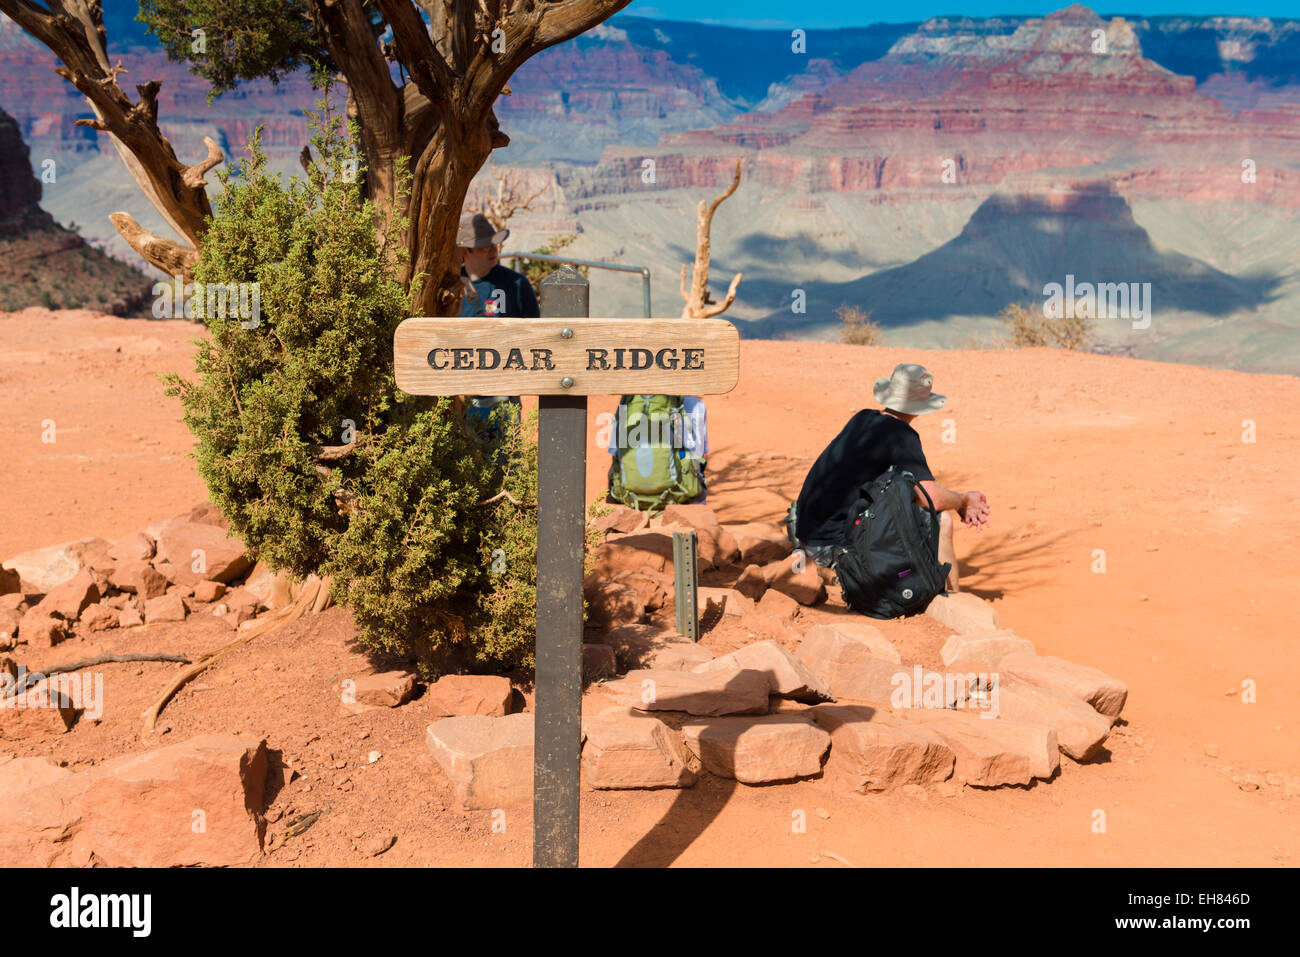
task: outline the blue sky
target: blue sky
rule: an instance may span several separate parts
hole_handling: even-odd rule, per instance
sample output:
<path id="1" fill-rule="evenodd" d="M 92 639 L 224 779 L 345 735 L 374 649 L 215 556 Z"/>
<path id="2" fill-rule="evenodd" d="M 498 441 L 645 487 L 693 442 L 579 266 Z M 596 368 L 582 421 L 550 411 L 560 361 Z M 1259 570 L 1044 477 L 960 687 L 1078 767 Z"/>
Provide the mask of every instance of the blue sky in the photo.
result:
<path id="1" fill-rule="evenodd" d="M 933 16 L 959 14 L 981 17 L 1002 14 L 1041 15 L 1069 6 L 1069 0 L 1041 3 L 1030 0 L 1003 0 L 994 3 L 981 0 L 918 0 L 912 3 L 883 3 L 866 0 L 823 0 L 815 5 L 788 0 L 633 0 L 623 13 L 662 19 L 719 23 L 737 26 L 819 29 L 841 26 L 862 26 L 877 22 L 911 22 Z M 1176 14 L 1258 16 L 1300 18 L 1300 0 L 1122 0 L 1117 4 L 1088 3 L 1091 8 L 1102 14 L 1138 14 L 1150 16 Z"/>

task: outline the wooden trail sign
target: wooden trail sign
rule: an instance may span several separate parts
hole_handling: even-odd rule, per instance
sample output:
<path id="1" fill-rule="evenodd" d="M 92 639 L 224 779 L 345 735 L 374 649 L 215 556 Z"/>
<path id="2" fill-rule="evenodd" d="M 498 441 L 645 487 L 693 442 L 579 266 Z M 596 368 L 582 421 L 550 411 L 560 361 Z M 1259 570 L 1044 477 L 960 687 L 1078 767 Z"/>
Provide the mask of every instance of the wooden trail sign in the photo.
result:
<path id="1" fill-rule="evenodd" d="M 730 323 L 714 319 L 619 320 L 587 318 L 589 285 L 582 275 L 566 265 L 541 282 L 542 319 L 406 319 L 394 333 L 394 353 L 397 387 L 413 395 L 539 395 L 537 622 L 535 699 L 533 863 L 538 867 L 578 866 L 579 764 L 581 745 L 581 658 L 583 619 L 583 554 L 586 522 L 585 463 L 587 444 L 587 395 L 637 393 L 706 395 L 730 392 L 738 380 L 738 333 Z"/>
<path id="2" fill-rule="evenodd" d="M 505 318 L 457 319 L 410 318 L 400 324 L 393 338 L 397 387 L 411 394 L 554 395 L 612 395 L 628 393 L 702 395 L 726 393 L 735 387 L 738 376 L 738 332 L 730 322 L 714 319 L 637 320 L 590 318 L 509 319 Z"/>

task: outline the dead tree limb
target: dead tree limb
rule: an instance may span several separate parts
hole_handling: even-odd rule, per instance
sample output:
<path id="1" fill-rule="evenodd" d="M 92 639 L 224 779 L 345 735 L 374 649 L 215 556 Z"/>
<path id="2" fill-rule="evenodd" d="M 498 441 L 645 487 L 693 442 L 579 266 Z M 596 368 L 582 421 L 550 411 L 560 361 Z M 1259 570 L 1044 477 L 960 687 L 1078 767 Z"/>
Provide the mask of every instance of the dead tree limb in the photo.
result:
<path id="1" fill-rule="evenodd" d="M 728 188 L 710 203 L 700 200 L 697 213 L 697 249 L 694 263 L 682 267 L 682 293 L 685 303 L 681 316 L 685 318 L 707 318 L 722 314 L 732 303 L 743 274 L 737 273 L 732 279 L 724 301 L 720 303 L 714 302 L 709 295 L 708 283 L 711 254 L 711 223 L 717 208 L 736 191 L 740 182 L 741 164 L 737 158 L 733 179 Z M 687 268 L 691 268 L 691 281 L 689 294 L 687 288 Z"/>
<path id="2" fill-rule="evenodd" d="M 196 165 L 182 164 L 157 124 L 157 95 L 160 85 L 155 79 L 136 86 L 140 99 L 134 103 L 118 85 L 118 76 L 125 72 L 120 63 L 110 66 L 100 0 L 58 0 L 47 9 L 29 0 L 0 0 L 0 11 L 55 54 L 62 64 L 54 70 L 81 91 L 96 117 L 82 124 L 107 133 L 132 177 L 181 241 L 165 240 L 143 229 L 125 212 L 110 217 L 125 239 L 147 261 L 171 275 L 179 273 L 189 280 L 198 257 L 199 239 L 212 212 L 204 187 L 203 175 L 225 157 L 212 139 L 205 139 L 209 155 Z"/>
<path id="3" fill-rule="evenodd" d="M 101 664 L 132 662 L 172 662 L 189 664 L 191 659 L 185 655 L 164 653 L 135 653 L 119 654 L 107 653 L 62 665 L 58 665 L 39 671 L 26 672 L 17 685 L 6 697 L 13 697 L 19 695 L 29 687 L 52 675 L 71 672 Z"/>
<path id="4" fill-rule="evenodd" d="M 153 703 L 141 715 L 144 720 L 142 736 L 146 737 L 153 732 L 160 712 L 170 699 L 187 683 L 223 656 L 259 637 L 266 635 L 299 618 L 309 610 L 314 610 L 321 600 L 320 591 L 327 586 L 316 575 L 308 577 L 297 599 L 288 607 L 250 629 L 246 634 L 229 643 L 204 654 L 192 665 L 180 673 Z"/>
<path id="5" fill-rule="evenodd" d="M 496 182 L 495 195 L 484 192 L 474 194 L 466 202 L 465 209 L 469 212 L 482 213 L 497 231 L 505 229 L 510 219 L 518 212 L 531 210 L 533 202 L 545 193 L 549 184 L 545 183 L 531 194 L 527 194 L 521 171 L 513 169 L 501 169 L 496 166 L 494 159 L 489 159 Z"/>

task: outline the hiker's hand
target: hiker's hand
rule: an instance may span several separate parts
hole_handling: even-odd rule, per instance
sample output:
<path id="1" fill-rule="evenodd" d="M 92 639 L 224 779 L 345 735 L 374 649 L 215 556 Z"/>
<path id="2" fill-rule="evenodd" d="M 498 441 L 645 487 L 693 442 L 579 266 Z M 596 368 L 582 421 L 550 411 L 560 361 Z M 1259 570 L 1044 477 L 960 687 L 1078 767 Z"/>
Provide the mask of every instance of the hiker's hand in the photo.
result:
<path id="1" fill-rule="evenodd" d="M 989 505 L 983 493 L 978 491 L 965 492 L 965 502 L 959 513 L 963 521 L 967 526 L 979 529 L 989 523 Z"/>

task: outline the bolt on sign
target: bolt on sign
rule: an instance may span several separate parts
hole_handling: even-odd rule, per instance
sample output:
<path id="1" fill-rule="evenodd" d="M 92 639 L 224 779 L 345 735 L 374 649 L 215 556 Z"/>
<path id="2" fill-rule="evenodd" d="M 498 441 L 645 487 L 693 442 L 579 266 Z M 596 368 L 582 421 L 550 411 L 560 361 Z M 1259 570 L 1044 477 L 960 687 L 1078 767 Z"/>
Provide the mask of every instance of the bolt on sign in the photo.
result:
<path id="1" fill-rule="evenodd" d="M 394 339 L 396 383 L 401 390 L 418 395 L 490 394 L 495 395 L 619 395 L 624 393 L 702 395 L 726 393 L 736 386 L 739 364 L 738 331 L 729 321 L 710 319 L 627 320 L 623 319 L 451 319 L 411 318 L 399 324 Z"/>

